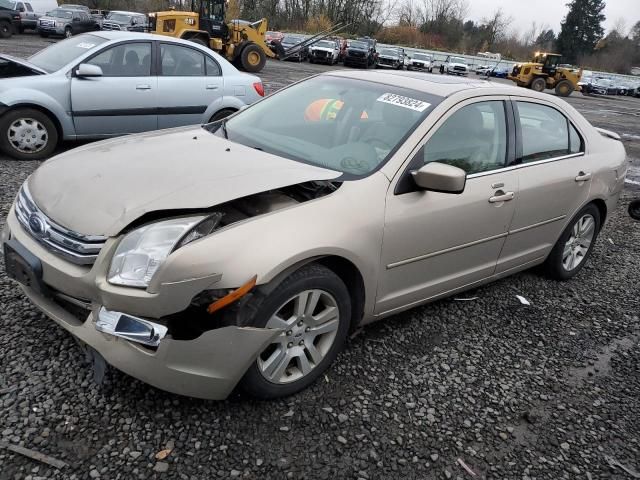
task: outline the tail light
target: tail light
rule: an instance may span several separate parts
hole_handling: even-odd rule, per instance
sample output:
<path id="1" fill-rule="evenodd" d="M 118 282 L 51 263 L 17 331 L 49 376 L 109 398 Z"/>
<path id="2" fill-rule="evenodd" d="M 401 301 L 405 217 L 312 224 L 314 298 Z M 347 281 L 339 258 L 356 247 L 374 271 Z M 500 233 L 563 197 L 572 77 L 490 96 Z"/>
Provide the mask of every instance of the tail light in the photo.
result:
<path id="1" fill-rule="evenodd" d="M 256 82 L 252 84 L 257 93 L 262 97 L 264 97 L 265 94 L 263 84 L 260 82 Z"/>

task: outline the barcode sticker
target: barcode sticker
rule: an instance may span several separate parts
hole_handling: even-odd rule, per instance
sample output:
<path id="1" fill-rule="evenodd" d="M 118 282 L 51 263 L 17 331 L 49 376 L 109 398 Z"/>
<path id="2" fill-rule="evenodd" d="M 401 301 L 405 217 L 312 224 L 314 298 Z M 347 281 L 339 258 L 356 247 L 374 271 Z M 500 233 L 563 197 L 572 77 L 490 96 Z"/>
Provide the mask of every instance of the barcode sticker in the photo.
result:
<path id="1" fill-rule="evenodd" d="M 422 112 L 432 105 L 423 101 L 400 95 L 391 93 L 385 93 L 378 98 L 377 101 L 394 105 L 410 109 L 415 111 Z"/>

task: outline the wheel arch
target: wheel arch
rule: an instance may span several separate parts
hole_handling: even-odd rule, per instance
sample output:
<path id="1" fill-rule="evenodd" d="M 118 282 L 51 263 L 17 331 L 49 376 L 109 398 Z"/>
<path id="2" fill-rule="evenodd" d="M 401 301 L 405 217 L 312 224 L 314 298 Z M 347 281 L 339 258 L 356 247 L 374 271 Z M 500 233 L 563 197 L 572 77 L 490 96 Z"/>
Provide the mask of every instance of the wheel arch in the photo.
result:
<path id="1" fill-rule="evenodd" d="M 46 107 L 41 105 L 32 103 L 23 102 L 21 103 L 14 104 L 2 111 L 0 118 L 13 111 L 23 108 L 28 108 L 32 109 L 37 110 L 46 115 L 50 118 L 54 125 L 56 129 L 58 136 L 59 141 L 64 140 L 64 130 L 62 125 L 57 115 L 52 111 Z"/>
<path id="2" fill-rule="evenodd" d="M 600 220 L 600 227 L 602 228 L 606 220 L 608 211 L 607 210 L 607 206 L 604 200 L 600 198 L 596 198 L 587 204 L 594 204 L 598 209 L 601 217 Z"/>
<path id="3" fill-rule="evenodd" d="M 322 265 L 329 269 L 339 277 L 344 283 L 349 293 L 352 304 L 352 312 L 350 324 L 350 328 L 352 329 L 358 326 L 363 318 L 365 310 L 366 290 L 364 279 L 361 272 L 355 264 L 346 258 L 338 255 L 327 255 L 311 257 L 299 261 L 287 267 L 272 278 L 268 283 L 264 284 L 259 287 L 262 293 L 266 295 L 272 291 L 294 272 L 308 264 L 315 263 Z"/>

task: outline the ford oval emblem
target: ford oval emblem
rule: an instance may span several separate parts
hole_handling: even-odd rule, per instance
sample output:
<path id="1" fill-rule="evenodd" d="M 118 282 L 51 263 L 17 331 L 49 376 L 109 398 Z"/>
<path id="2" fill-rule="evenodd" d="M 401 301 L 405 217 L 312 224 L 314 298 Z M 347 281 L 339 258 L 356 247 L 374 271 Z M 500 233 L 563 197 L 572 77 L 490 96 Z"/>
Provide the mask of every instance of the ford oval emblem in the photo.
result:
<path id="1" fill-rule="evenodd" d="M 33 234 L 37 236 L 42 238 L 45 236 L 47 228 L 46 222 L 37 213 L 33 213 L 29 218 L 28 223 L 30 229 Z"/>

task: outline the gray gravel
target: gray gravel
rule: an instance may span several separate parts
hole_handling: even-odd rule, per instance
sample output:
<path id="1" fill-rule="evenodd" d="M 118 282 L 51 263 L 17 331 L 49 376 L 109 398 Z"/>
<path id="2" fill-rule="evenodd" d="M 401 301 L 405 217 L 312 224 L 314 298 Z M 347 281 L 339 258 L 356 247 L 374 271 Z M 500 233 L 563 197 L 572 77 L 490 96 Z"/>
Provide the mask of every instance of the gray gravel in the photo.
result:
<path id="1" fill-rule="evenodd" d="M 637 284 L 640 272 L 640 223 L 632 223 L 625 211 L 630 198 L 640 196 L 639 189 L 627 191 L 599 239 L 590 262 L 575 280 L 565 283 L 549 282 L 532 270 L 462 295 L 479 299 L 464 302 L 447 299 L 405 313 L 366 328 L 354 337 L 324 379 L 300 394 L 280 401 L 260 402 L 236 395 L 224 402 L 199 401 L 162 392 L 111 369 L 104 385 L 94 385 L 90 368 L 72 337 L 35 310 L 0 268 L 0 441 L 19 444 L 68 462 L 69 466 L 60 471 L 0 448 L 0 479 L 268 478 L 371 479 L 379 478 L 472 479 L 462 463 L 482 478 L 537 479 L 631 479 L 622 469 L 608 465 L 609 456 L 631 470 L 640 471 L 640 303 Z M 22 181 L 37 167 L 37 163 L 21 163 L 0 159 L 0 226 Z M 283 82 L 294 80 L 297 64 L 269 64 L 264 76 Z M 589 112 L 595 124 L 610 122 L 606 115 Z M 530 307 L 519 304 L 516 293 L 530 300 Z"/>

